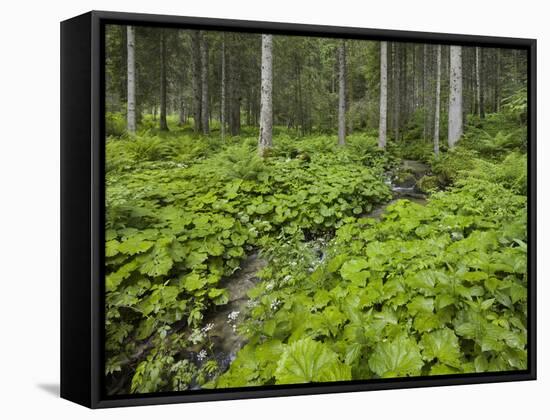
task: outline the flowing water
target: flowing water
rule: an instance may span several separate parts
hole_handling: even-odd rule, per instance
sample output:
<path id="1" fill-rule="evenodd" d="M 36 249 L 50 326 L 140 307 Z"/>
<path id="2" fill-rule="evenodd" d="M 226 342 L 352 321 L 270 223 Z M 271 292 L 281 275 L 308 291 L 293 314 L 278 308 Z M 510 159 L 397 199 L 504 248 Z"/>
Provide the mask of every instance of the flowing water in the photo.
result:
<path id="1" fill-rule="evenodd" d="M 257 251 L 246 257 L 241 264 L 240 268 L 231 276 L 223 280 L 220 286 L 227 289 L 229 297 L 228 303 L 217 307 L 206 317 L 203 325 L 207 326 L 213 346 L 214 355 L 222 372 L 227 370 L 239 351 L 246 343 L 246 338 L 240 335 L 238 331 L 238 325 L 244 318 L 249 300 L 247 292 L 260 281 L 257 276 L 258 271 L 265 267 L 267 261 L 261 258 Z M 380 218 L 386 210 L 387 206 L 401 199 L 405 199 L 423 205 L 427 202 L 426 195 L 417 189 L 416 181 L 429 172 L 430 167 L 420 162 L 409 160 L 404 160 L 400 169 L 406 171 L 412 175 L 402 182 L 396 181 L 393 173 L 386 174 L 386 183 L 391 187 L 393 194 L 392 200 L 376 207 L 363 217 Z M 318 257 L 320 263 L 325 257 L 325 249 L 328 241 L 324 238 L 317 238 L 308 243 Z M 196 352 L 193 352 L 197 363 L 201 364 Z"/>
<path id="2" fill-rule="evenodd" d="M 430 167 L 422 162 L 411 160 L 403 160 L 399 170 L 410 174 L 411 175 L 400 181 L 397 178 L 395 173 L 391 172 L 386 174 L 385 182 L 391 189 L 394 197 L 388 202 L 379 205 L 373 208 L 365 217 L 369 217 L 378 219 L 382 217 L 387 207 L 399 200 L 405 199 L 424 206 L 427 202 L 427 196 L 417 188 L 416 182 L 425 175 L 430 173 Z"/>
<path id="3" fill-rule="evenodd" d="M 214 345 L 215 357 L 222 371 L 226 370 L 246 341 L 237 331 L 237 326 L 242 319 L 249 299 L 247 293 L 250 289 L 258 283 L 257 272 L 263 268 L 268 263 L 255 252 L 245 258 L 240 267 L 235 273 L 221 282 L 220 287 L 224 288 L 228 291 L 229 299 L 227 304 L 219 307 L 211 315 L 206 317 L 205 325 L 211 325 L 209 332 L 209 336 Z"/>

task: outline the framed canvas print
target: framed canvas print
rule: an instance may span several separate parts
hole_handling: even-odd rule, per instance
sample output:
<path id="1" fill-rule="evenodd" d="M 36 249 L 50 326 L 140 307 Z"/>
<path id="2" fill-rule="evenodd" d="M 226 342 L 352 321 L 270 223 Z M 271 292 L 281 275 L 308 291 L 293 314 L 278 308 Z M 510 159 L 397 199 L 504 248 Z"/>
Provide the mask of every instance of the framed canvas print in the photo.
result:
<path id="1" fill-rule="evenodd" d="M 535 240 L 536 40 L 105 12 L 91 12 L 61 23 L 61 186 L 62 315 L 61 396 L 90 408 L 524 380 L 536 378 L 535 283 Z"/>

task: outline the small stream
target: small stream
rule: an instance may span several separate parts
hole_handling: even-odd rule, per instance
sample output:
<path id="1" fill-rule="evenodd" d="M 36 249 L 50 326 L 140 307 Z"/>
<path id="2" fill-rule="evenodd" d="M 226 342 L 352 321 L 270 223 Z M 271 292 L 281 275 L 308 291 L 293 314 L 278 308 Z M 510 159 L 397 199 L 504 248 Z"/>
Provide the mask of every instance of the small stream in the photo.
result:
<path id="1" fill-rule="evenodd" d="M 213 312 L 207 315 L 203 325 L 207 328 L 208 334 L 213 345 L 214 356 L 220 368 L 221 372 L 225 372 L 236 357 L 237 353 L 246 343 L 246 338 L 240 335 L 236 329 L 245 316 L 249 299 L 246 293 L 259 282 L 257 274 L 267 263 L 256 251 L 245 258 L 236 272 L 221 282 L 220 286 L 228 291 L 229 299 L 226 305 L 215 307 Z M 427 196 L 417 188 L 416 184 L 419 179 L 430 172 L 430 167 L 420 162 L 405 159 L 398 171 L 407 175 L 398 179 L 395 172 L 386 174 L 386 182 L 391 188 L 394 196 L 391 200 L 376 207 L 362 217 L 380 218 L 388 206 L 401 199 L 405 199 L 423 205 L 427 203 Z M 308 242 L 318 257 L 320 263 L 325 257 L 325 250 L 328 242 L 327 238 L 317 238 Z M 201 362 L 195 352 L 195 360 L 200 366 Z"/>
<path id="2" fill-rule="evenodd" d="M 417 181 L 425 175 L 430 173 L 431 169 L 430 166 L 418 161 L 410 160 L 403 160 L 399 170 L 392 172 L 385 173 L 385 183 L 391 188 L 393 195 L 392 199 L 388 202 L 379 205 L 375 207 L 368 213 L 363 216 L 367 217 L 379 219 L 384 213 L 386 209 L 389 205 L 393 204 L 399 200 L 404 199 L 422 205 L 427 204 L 427 198 L 426 194 L 419 190 L 417 186 Z M 407 176 L 402 176 L 404 172 Z"/>
<path id="3" fill-rule="evenodd" d="M 220 368 L 223 371 L 227 370 L 232 361 L 234 360 L 238 351 L 242 348 L 246 341 L 237 331 L 238 322 L 243 319 L 246 306 L 249 300 L 247 292 L 259 282 L 257 272 L 266 266 L 267 262 L 259 256 L 258 252 L 254 252 L 246 257 L 241 264 L 240 268 L 232 275 L 225 279 L 220 283 L 220 287 L 227 289 L 229 296 L 228 304 L 218 307 L 216 311 L 206 317 L 205 324 L 211 326 L 209 330 L 209 336 L 214 346 L 214 354 Z"/>

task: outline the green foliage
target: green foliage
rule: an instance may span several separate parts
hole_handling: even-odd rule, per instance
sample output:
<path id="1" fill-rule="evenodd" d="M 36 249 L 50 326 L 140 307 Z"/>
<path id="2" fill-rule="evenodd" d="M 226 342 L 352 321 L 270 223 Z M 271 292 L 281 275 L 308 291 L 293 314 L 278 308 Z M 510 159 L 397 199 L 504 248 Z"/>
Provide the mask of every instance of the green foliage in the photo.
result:
<path id="1" fill-rule="evenodd" d="M 495 133 L 480 129 L 472 129 L 465 137 L 463 141 L 463 147 L 477 151 L 479 155 L 485 158 L 495 158 L 512 151 L 525 152 L 526 148 L 526 133 L 524 129 L 519 128 L 514 130 L 498 131 Z"/>
<path id="2" fill-rule="evenodd" d="M 384 341 L 376 345 L 372 354 L 368 359 L 369 366 L 372 371 L 380 377 L 389 377 L 413 375 L 419 375 L 423 364 L 422 359 L 418 345 L 414 339 L 408 338 L 404 335 L 400 335 L 390 340 Z"/>
<path id="3" fill-rule="evenodd" d="M 419 190 L 425 193 L 428 193 L 432 191 L 437 190 L 440 186 L 439 179 L 435 176 L 425 175 L 417 181 L 416 185 Z"/>
<path id="4" fill-rule="evenodd" d="M 508 117 L 518 121 L 521 123 L 525 123 L 526 121 L 528 102 L 527 101 L 527 90 L 524 86 L 502 100 L 503 108 L 505 113 Z"/>
<path id="5" fill-rule="evenodd" d="M 178 325 L 187 328 L 199 328 L 211 308 L 228 303 L 228 293 L 218 283 L 237 270 L 247 251 L 258 246 L 267 249 L 277 241 L 286 242 L 316 234 L 331 234 L 346 217 L 368 212 L 374 204 L 387 200 L 390 196 L 388 187 L 381 180 L 381 167 L 366 168 L 362 162 L 367 159 L 382 165 L 379 152 L 366 148 L 359 157 L 344 151 L 334 155 L 315 151 L 316 138 L 299 142 L 310 153 L 310 160 L 277 156 L 260 159 L 248 140 L 213 146 L 213 140 L 182 136 L 166 138 L 139 133 L 131 138 L 107 139 L 106 244 L 106 297 L 107 355 L 111 374 L 125 368 L 123 360 L 130 359 L 161 330 Z M 199 375 L 198 370 L 179 363 L 183 358 L 162 340 L 142 356 L 133 376 L 131 389 L 135 392 L 170 389 L 176 381 L 178 388 L 185 387 L 184 378 Z M 343 375 L 343 370 L 329 370 L 314 378 Z M 327 322 L 338 314 L 328 311 Z M 195 151 L 186 152 L 192 139 Z M 170 370 L 171 365 L 181 366 L 177 372 Z M 162 353 L 157 346 L 161 345 L 167 347 Z"/>
<path id="6" fill-rule="evenodd" d="M 433 146 L 432 142 L 428 141 L 423 141 L 414 139 L 416 140 L 404 141 L 397 144 L 394 148 L 393 154 L 394 153 L 400 156 L 405 159 L 409 159 L 428 163 L 433 156 Z"/>
<path id="7" fill-rule="evenodd" d="M 351 379 L 351 368 L 338 360 L 338 355 L 327 347 L 327 346 L 309 338 L 305 338 L 286 346 L 279 360 L 275 374 L 276 384 L 289 384 L 313 382 L 320 382 L 346 380 Z"/>
<path id="8" fill-rule="evenodd" d="M 440 103 L 440 156 L 433 154 L 434 72 L 422 68 L 422 46 L 411 44 L 393 45 L 399 64 L 389 93 L 388 140 L 385 150 L 378 149 L 380 70 L 380 42 L 346 39 L 346 146 L 337 146 L 338 88 L 336 49 L 340 40 L 276 35 L 273 41 L 273 146 L 261 159 L 257 153 L 260 80 L 260 36 L 234 32 L 223 37 L 232 76 L 226 104 L 241 115 L 225 115 L 230 122 L 222 141 L 219 121 L 219 73 L 210 80 L 210 135 L 199 134 L 192 119 L 180 122 L 179 112 L 188 119 L 194 99 L 192 55 L 197 52 L 188 31 L 164 29 L 165 48 L 159 48 L 159 28 L 136 26 L 136 103 L 137 134 L 126 133 L 127 63 L 125 26 L 107 25 L 105 33 L 106 183 L 105 266 L 106 377 L 109 394 L 168 392 L 201 388 L 220 388 L 512 370 L 526 368 L 527 253 L 526 218 L 527 83 L 525 50 L 483 50 L 484 73 L 499 72 L 484 85 L 485 116 L 465 115 L 465 134 L 453 150 L 447 150 L 448 78 L 443 76 Z M 236 322 L 232 315 L 236 299 L 232 283 L 247 256 L 259 254 L 265 262 Z M 431 194 L 425 206 L 394 198 L 387 182 Z M 158 115 L 162 69 L 166 75 L 168 115 L 168 131 L 160 130 Z M 220 69 L 222 33 L 207 33 L 212 69 Z M 220 340 L 237 338 L 246 344 L 234 355 L 221 354 Z M 239 337 L 227 337 L 209 322 L 219 314 Z M 465 59 L 465 74 L 472 74 L 474 60 Z M 473 112 L 474 104 L 465 99 L 465 112 Z"/>
<path id="9" fill-rule="evenodd" d="M 347 147 L 338 147 L 333 136 L 294 137 L 281 129 L 271 152 L 264 158 L 257 156 L 255 136 L 220 141 L 215 137 L 195 136 L 184 128 L 165 133 L 147 127 L 147 118 L 136 136 L 113 135 L 107 139 L 106 196 L 106 375 L 113 383 L 128 375 L 127 391 L 139 393 L 189 389 L 192 385 L 207 388 L 510 370 L 526 367 L 526 162 L 523 131 L 509 125 L 505 135 L 497 124 L 511 124 L 509 115 L 488 115 L 481 128 L 469 127 L 459 146 L 434 158 L 428 143 L 409 141 L 379 151 L 375 137 L 357 133 L 348 137 Z M 250 304 L 239 330 L 248 340 L 228 369 L 219 367 L 205 321 L 214 309 L 229 303 L 229 293 L 220 283 L 238 269 L 245 255 L 258 248 L 269 264 L 257 274 L 262 281 L 249 292 Z M 392 197 L 383 179 L 388 172 L 412 179 L 420 190 L 432 193 L 426 207 L 400 200 L 388 207 L 379 222 L 365 217 L 376 205 Z M 432 171 L 419 180 L 407 168 L 395 169 L 403 156 L 430 162 Z"/>
<path id="10" fill-rule="evenodd" d="M 479 179 L 474 172 L 470 177 L 462 176 L 456 186 L 444 192 L 434 193 L 426 207 L 403 200 L 389 206 L 381 221 L 365 218 L 347 217 L 326 250 L 326 258 L 312 263 L 307 254 L 303 263 L 291 264 L 295 259 L 292 253 L 273 247 L 270 266 L 263 270 L 265 281 L 249 293 L 258 303 L 250 313 L 246 327 L 249 343 L 238 355 L 234 364 L 218 379 L 216 386 L 223 387 L 322 380 L 314 374 L 323 370 L 316 365 L 334 365 L 339 374 L 323 380 L 341 380 L 350 372 L 352 379 L 511 370 L 524 368 L 526 364 L 526 217 L 525 198 L 494 179 Z M 257 349 L 276 345 L 282 349 L 274 360 L 258 362 Z M 243 373 L 243 366 L 249 366 L 250 370 Z"/>
<path id="11" fill-rule="evenodd" d="M 126 134 L 126 116 L 120 113 L 106 112 L 105 117 L 105 126 L 106 136 L 121 137 Z"/>

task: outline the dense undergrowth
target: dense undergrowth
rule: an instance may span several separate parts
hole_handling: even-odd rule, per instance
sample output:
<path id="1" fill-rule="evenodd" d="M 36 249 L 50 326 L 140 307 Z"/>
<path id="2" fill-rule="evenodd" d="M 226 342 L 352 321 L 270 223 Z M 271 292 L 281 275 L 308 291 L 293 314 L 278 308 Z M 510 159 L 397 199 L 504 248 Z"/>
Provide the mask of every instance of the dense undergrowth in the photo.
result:
<path id="1" fill-rule="evenodd" d="M 275 237 L 309 237 L 331 234 L 348 217 L 369 212 L 374 204 L 385 201 L 390 197 L 389 187 L 382 182 L 382 173 L 390 163 L 376 148 L 374 139 L 358 138 L 345 151 L 334 146 L 331 138 L 320 137 L 299 141 L 281 136 L 268 159 L 257 158 L 254 139 L 235 140 L 223 146 L 218 140 L 181 137 L 164 139 L 146 134 L 133 139 L 109 139 L 107 143 L 108 166 L 107 171 L 106 276 L 107 367 L 116 383 L 117 372 L 136 368 L 130 390 L 140 392 L 154 391 L 162 387 L 184 388 L 190 383 L 179 378 L 193 369 L 189 363 L 170 363 L 189 339 L 171 332 L 186 325 L 194 329 L 194 341 L 200 341 L 200 327 L 205 313 L 214 306 L 227 303 L 227 292 L 218 286 L 221 279 L 237 270 L 242 259 L 250 250 L 269 242 Z M 171 370 L 178 385 L 166 384 L 167 373 L 158 368 L 159 364 Z M 146 351 L 148 359 L 140 361 Z M 208 369 L 215 372 L 212 362 Z"/>
<path id="2" fill-rule="evenodd" d="M 107 141 L 106 305 L 107 351 L 106 375 L 111 393 L 183 390 L 192 387 L 226 387 L 522 369 L 526 367 L 526 178 L 525 131 L 521 123 L 521 103 L 518 108 L 488 116 L 482 124 L 474 119 L 459 146 L 436 159 L 422 141 L 391 145 L 386 153 L 377 149 L 375 138 L 358 134 L 349 137 L 346 147 L 338 147 L 333 136 L 290 137 L 283 129 L 275 134 L 274 147 L 265 159 L 257 158 L 255 133 L 222 141 L 216 136 L 196 137 L 186 128 L 159 133 L 144 121 L 142 130 L 134 139 L 116 131 L 116 116 L 111 116 L 113 129 Z M 249 309 L 235 328 L 249 340 L 226 372 L 219 365 L 204 317 L 229 298 L 220 281 L 238 270 L 243 258 L 258 248 L 269 264 L 258 274 L 262 281 L 249 292 Z M 423 190 L 433 192 L 424 207 L 402 199 L 389 206 L 380 220 L 366 217 L 375 205 L 389 201 L 392 196 L 384 175 L 397 167 L 402 158 L 420 160 L 430 164 L 433 172 L 419 181 Z"/>

